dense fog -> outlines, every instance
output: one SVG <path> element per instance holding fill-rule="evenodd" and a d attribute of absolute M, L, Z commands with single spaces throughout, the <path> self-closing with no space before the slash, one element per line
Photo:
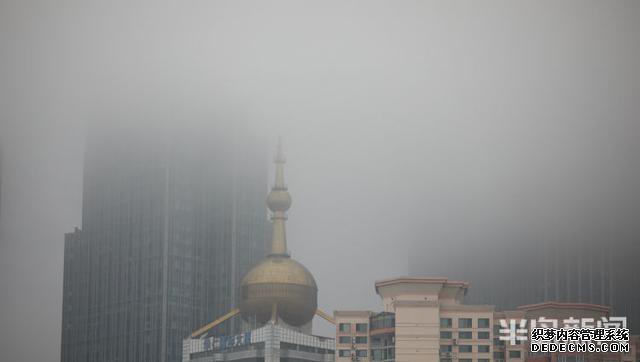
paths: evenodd
<path fill-rule="evenodd" d="M 440 256 L 474 274 L 472 265 L 485 266 L 482 252 L 472 259 L 456 257 L 471 245 L 486 244 L 485 252 L 545 240 L 565 242 L 613 231 L 629 242 L 638 242 L 640 209 L 640 71 L 640 3 L 631 1 L 505 1 L 471 2 L 444 1 L 262 2 L 208 1 L 176 2 L 10 1 L 0 1 L 0 150 L 1 154 L 0 263 L 0 348 L 5 361 L 56 361 L 59 357 L 64 233 L 81 224 L 84 151 L 92 125 L 118 123 L 138 134 L 186 128 L 223 138 L 236 121 L 264 140 L 263 151 L 270 161 L 278 135 L 283 139 L 287 160 L 285 175 L 293 201 L 287 224 L 290 253 L 313 272 L 319 287 L 318 307 L 329 312 L 338 309 L 382 309 L 373 287 L 374 280 L 410 273 L 409 260 L 420 265 Z M 334 327 L 317 318 L 314 330 L 330 336 Z M 443 275 L 437 268 L 414 268 Z"/>

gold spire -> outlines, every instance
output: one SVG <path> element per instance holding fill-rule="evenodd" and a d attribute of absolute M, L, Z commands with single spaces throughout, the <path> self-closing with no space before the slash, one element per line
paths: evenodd
<path fill-rule="evenodd" d="M 291 199 L 284 181 L 283 168 L 285 161 L 280 141 L 275 159 L 275 183 L 267 198 L 267 205 L 272 212 L 273 228 L 272 246 L 269 255 L 247 272 L 240 283 L 240 295 L 239 308 L 244 318 L 262 324 L 266 323 L 270 320 L 280 320 L 292 326 L 301 326 L 311 321 L 317 308 L 317 293 L 318 289 L 313 275 L 303 265 L 291 258 L 287 250 L 285 225 L 286 213 L 291 205 Z"/>
<path fill-rule="evenodd" d="M 287 250 L 285 225 L 286 215 L 286 211 L 291 207 L 291 197 L 287 190 L 284 180 L 284 163 L 286 162 L 283 154 L 281 141 L 279 138 L 276 156 L 274 161 L 276 166 L 275 175 L 275 183 L 267 198 L 267 206 L 273 213 L 272 217 L 273 225 L 272 243 L 270 255 L 290 256 Z"/>

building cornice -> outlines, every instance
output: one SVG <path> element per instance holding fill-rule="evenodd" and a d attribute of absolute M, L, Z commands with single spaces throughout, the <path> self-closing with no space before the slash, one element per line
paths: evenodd
<path fill-rule="evenodd" d="M 582 309 L 608 313 L 610 311 L 610 307 L 602 305 L 593 304 L 587 303 L 569 303 L 561 302 L 550 301 L 542 303 L 532 304 L 517 307 L 518 310 L 530 311 L 549 308 L 558 309 Z"/>

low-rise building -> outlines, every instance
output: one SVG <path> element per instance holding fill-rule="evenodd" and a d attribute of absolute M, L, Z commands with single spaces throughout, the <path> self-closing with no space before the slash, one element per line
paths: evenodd
<path fill-rule="evenodd" d="M 629 353 L 530 353 L 529 329 L 532 323 L 549 321 L 549 327 L 554 327 L 552 321 L 560 322 L 555 327 L 587 321 L 594 325 L 609 318 L 609 307 L 594 304 L 549 302 L 522 306 L 515 310 L 497 311 L 493 305 L 469 305 L 462 303 L 469 286 L 466 282 L 437 278 L 400 277 L 375 282 L 376 293 L 382 298 L 382 312 L 362 311 L 334 311 L 336 326 L 336 362 L 358 361 L 441 362 L 515 362 L 524 361 L 547 362 L 640 362 L 637 351 L 639 342 L 638 336 L 630 336 Z"/>
<path fill-rule="evenodd" d="M 260 328 L 232 336 L 197 338 L 184 340 L 182 361 L 199 362 L 228 361 L 247 362 L 262 362 L 273 361 L 288 362 L 301 361 L 334 362 L 334 340 L 330 338 L 311 335 L 280 324 L 268 323 Z"/>
<path fill-rule="evenodd" d="M 363 359 L 368 358 L 370 351 L 370 338 L 371 334 L 369 330 L 370 326 L 370 321 L 372 313 L 368 311 L 335 311 L 334 318 L 341 320 L 336 325 L 336 337 L 335 341 L 337 353 L 337 357 L 340 360 L 355 358 Z"/>

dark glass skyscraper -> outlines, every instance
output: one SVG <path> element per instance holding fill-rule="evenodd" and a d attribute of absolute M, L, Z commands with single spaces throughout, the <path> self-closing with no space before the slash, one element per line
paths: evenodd
<path fill-rule="evenodd" d="M 443 242 L 432 240 L 414 246 L 410 258 L 410 273 L 414 275 L 440 275 L 469 281 L 472 287 L 465 300 L 475 304 L 492 304 L 503 310 L 525 305 L 549 301 L 590 303 L 611 306 L 611 316 L 627 317 L 628 326 L 634 334 L 640 330 L 640 303 L 635 286 L 640 284 L 640 272 L 636 265 L 640 254 L 640 244 L 632 236 L 638 234 L 627 231 L 628 235 L 612 231 L 601 224 L 594 222 L 580 234 L 571 235 L 579 240 L 548 239 L 488 245 L 481 243 L 462 247 L 451 241 Z M 517 235 L 511 240 L 518 240 Z"/>
<path fill-rule="evenodd" d="M 259 139 L 237 127 L 233 131 L 209 132 L 166 130 L 160 131 L 155 128 L 103 127 L 90 133 L 87 143 L 85 159 L 82 228 L 65 235 L 64 278 L 61 361 L 65 362 L 132 361 L 180 361 L 182 357 L 182 339 L 197 327 L 235 307 L 236 290 L 241 277 L 252 264 L 264 256 L 268 242 L 267 215 L 264 202 L 267 186 L 267 154 Z M 233 333 L 238 327 L 235 322 L 219 326 L 216 332 L 222 334 Z"/>

